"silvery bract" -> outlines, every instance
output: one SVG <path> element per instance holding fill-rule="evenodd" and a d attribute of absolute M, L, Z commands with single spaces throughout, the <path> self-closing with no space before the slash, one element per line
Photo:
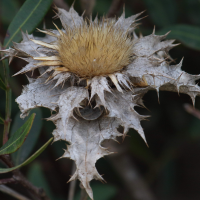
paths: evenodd
<path fill-rule="evenodd" d="M 37 107 L 46 107 L 57 113 L 48 119 L 55 123 L 56 129 L 53 131 L 54 141 L 63 140 L 69 143 L 63 157 L 69 158 L 75 161 L 76 165 L 76 171 L 70 180 L 79 179 L 86 190 L 91 199 L 93 199 L 93 194 L 89 182 L 93 179 L 97 179 L 103 181 L 103 179 L 96 169 L 95 164 L 98 159 L 104 156 L 113 153 L 101 146 L 103 140 L 111 139 L 115 140 L 119 135 L 124 137 L 130 128 L 135 129 L 145 141 L 145 136 L 140 121 L 146 118 L 137 113 L 134 109 L 135 106 L 143 106 L 142 99 L 143 95 L 149 90 L 155 89 L 159 94 L 159 90 L 174 91 L 189 94 L 194 104 L 196 96 L 200 93 L 199 87 L 195 84 L 195 80 L 199 79 L 199 75 L 191 75 L 181 70 L 182 61 L 176 65 L 170 65 L 172 58 L 168 55 L 169 50 L 175 46 L 174 40 L 165 40 L 167 34 L 161 36 L 155 35 L 155 31 L 150 35 L 143 37 L 137 37 L 134 31 L 136 25 L 136 19 L 140 14 L 125 18 L 125 13 L 118 19 L 89 20 L 85 21 L 72 7 L 68 12 L 62 9 L 58 9 L 57 14 L 61 21 L 63 29 L 51 30 L 40 30 L 47 35 L 41 39 L 28 34 L 22 33 L 23 39 L 21 43 L 14 43 L 14 47 L 4 50 L 5 58 L 9 57 L 10 62 L 16 56 L 24 60 L 28 63 L 18 74 L 28 72 L 38 68 L 41 75 L 36 79 L 28 78 L 30 83 L 24 88 L 22 93 L 16 100 L 22 113 L 21 118 L 27 116 L 30 110 Z M 118 131 L 119 126 L 123 127 L 123 133 Z"/>

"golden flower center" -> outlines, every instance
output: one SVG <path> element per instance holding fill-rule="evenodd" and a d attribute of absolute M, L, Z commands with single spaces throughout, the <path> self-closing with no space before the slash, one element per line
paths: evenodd
<path fill-rule="evenodd" d="M 66 35 L 65 33 L 61 34 L 59 38 L 58 49 L 58 55 L 62 63 L 63 67 L 77 75 L 82 78 L 91 78 L 95 76 L 112 74 L 121 70 L 131 62 L 132 54 L 132 49 L 133 43 L 130 37 L 125 34 L 124 31 L 115 26 L 114 22 L 102 23 L 95 23 L 88 25 L 85 21 L 83 25 L 75 28 L 66 30 Z"/>

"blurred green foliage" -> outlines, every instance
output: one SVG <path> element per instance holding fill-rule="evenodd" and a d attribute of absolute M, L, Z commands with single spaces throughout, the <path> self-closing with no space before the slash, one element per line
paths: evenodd
<path fill-rule="evenodd" d="M 30 163 L 31 162 L 42 153 L 51 142 L 52 142 L 53 138 L 53 137 L 47 142 L 38 150 L 25 161 L 19 165 L 13 167 L 7 168 L 0 168 L 0 174 L 10 172 L 14 170 L 24 166 Z"/>
<path fill-rule="evenodd" d="M 92 189 L 94 193 L 94 199 L 97 200 L 108 200 L 115 196 L 116 192 L 116 188 L 114 186 L 108 185 L 97 184 L 93 184 L 92 187 Z M 80 198 L 80 192 L 76 194 L 74 200 L 79 200 Z M 87 199 L 89 200 L 89 198 Z"/>
<path fill-rule="evenodd" d="M 39 108 L 32 110 L 29 115 L 33 113 L 37 114 L 36 115 L 31 129 L 29 134 L 26 139 L 26 140 L 18 151 L 12 154 L 12 159 L 15 165 L 18 165 L 22 163 L 29 157 L 33 150 L 37 142 L 41 131 L 42 125 L 42 114 Z M 22 113 L 18 112 L 14 119 L 14 123 L 12 125 L 11 131 L 10 133 L 12 137 L 15 133 L 15 130 L 19 129 L 24 123 L 25 120 L 21 119 L 20 116 L 20 114 Z"/>
<path fill-rule="evenodd" d="M 0 76 L 0 88 L 4 90 L 6 90 L 6 88 L 5 84 Z"/>
<path fill-rule="evenodd" d="M 1 7 L 0 10 L 1 11 L 0 14 L 1 20 L 3 24 L 9 25 L 19 10 L 20 8 L 20 3 L 19 1 L 7 0 L 1 0 L 0 7 Z"/>
<path fill-rule="evenodd" d="M 173 0 L 144 0 L 144 2 L 147 8 L 147 12 L 148 12 L 151 18 L 155 25 L 161 28 L 164 27 L 174 24 L 178 23 L 177 22 L 178 15 L 177 2 Z"/>
<path fill-rule="evenodd" d="M 35 114 L 32 114 L 29 118 L 22 126 L 15 130 L 15 132 L 10 136 L 8 140 L 0 149 L 0 155 L 10 154 L 15 152 L 16 151 L 21 147 L 24 142 L 24 141 L 29 133 L 33 123 L 35 116 Z"/>
<path fill-rule="evenodd" d="M 32 33 L 35 28 L 42 20 L 44 16 L 44 15 L 48 10 L 51 4 L 52 0 L 27 0 L 20 9 L 18 13 L 17 13 L 12 21 L 9 26 L 7 31 L 7 35 L 4 41 L 4 46 L 7 47 L 11 45 L 13 41 L 18 42 L 22 39 L 21 32 L 21 30 L 25 32 Z"/>
<path fill-rule="evenodd" d="M 132 137 L 127 137 L 122 145 L 126 147 L 126 152 L 129 156 L 132 163 L 137 166 L 139 173 L 146 184 L 158 199 L 167 200 L 180 200 L 200 199 L 199 185 L 200 183 L 200 163 L 199 159 L 200 145 L 200 121 L 196 118 L 185 111 L 183 105 L 186 103 L 192 104 L 190 98 L 185 95 L 173 93 L 160 92 L 160 105 L 155 92 L 148 92 L 144 98 L 145 105 L 150 111 L 144 109 L 138 108 L 138 112 L 142 114 L 151 115 L 149 121 L 142 122 L 149 148 L 144 143 L 137 133 L 132 130 L 128 134 Z M 125 0 L 125 13 L 127 17 L 145 10 L 147 17 L 140 21 L 141 25 L 136 29 L 136 33 L 143 33 L 143 35 L 151 34 L 155 24 L 156 34 L 164 34 L 171 31 L 167 38 L 173 38 L 182 44 L 170 51 L 170 54 L 177 64 L 184 55 L 183 69 L 188 72 L 194 74 L 200 74 L 200 0 Z M 0 0 L 0 42 L 12 46 L 12 41 L 19 42 L 21 39 L 20 27 L 23 31 L 34 32 L 37 36 L 36 27 L 42 28 L 43 16 L 46 23 L 47 28 L 53 29 L 52 18 L 55 15 L 50 7 L 52 0 Z M 72 174 L 71 170 L 72 164 L 71 160 L 62 159 L 56 162 L 55 161 L 63 152 L 62 148 L 66 148 L 65 142 L 59 141 L 43 152 L 37 160 L 22 169 L 32 183 L 39 187 L 43 187 L 51 199 L 61 200 L 67 198 L 69 185 L 66 182 Z M 45 121 L 40 119 L 49 117 L 51 113 L 46 109 L 36 109 L 31 112 L 36 114 L 33 126 L 26 140 L 20 149 L 11 156 L 16 165 L 23 163 L 29 156 L 43 145 L 50 137 L 55 126 L 50 122 Z M 125 186 L 123 180 L 110 163 L 107 157 L 97 161 L 97 168 L 101 174 L 105 174 L 104 179 L 108 182 L 105 186 L 100 183 L 91 183 L 94 191 L 95 200 L 128 200 L 132 199 L 129 192 Z M 21 93 L 21 85 L 28 84 L 24 75 L 20 75 L 11 79 L 11 86 L 13 90 L 11 134 L 24 124 L 24 121 L 19 118 L 19 111 L 18 106 L 15 102 L 15 98 Z M 5 112 L 4 73 L 0 65 L 0 95 L 1 99 L 0 108 L 0 132 L 3 131 L 4 116 Z M 94 8 L 93 17 L 98 13 L 99 18 L 107 13 L 113 0 L 96 0 L 96 4 Z M 16 59 L 11 64 L 12 74 L 20 70 L 24 63 Z M 75 1 L 75 8 L 82 15 L 80 0 Z M 79 199 L 80 190 L 77 183 L 75 200 Z M 8 200 L 13 198 L 0 193 L 0 198 Z M 200 101 L 197 96 L 196 104 L 196 108 L 200 110 Z M 65 0 L 70 6 L 74 1 L 72 0 Z M 118 17 L 122 12 L 122 6 L 116 16 Z M 54 21 L 61 26 L 60 21 Z M 8 178 L 5 174 L 2 178 Z"/>

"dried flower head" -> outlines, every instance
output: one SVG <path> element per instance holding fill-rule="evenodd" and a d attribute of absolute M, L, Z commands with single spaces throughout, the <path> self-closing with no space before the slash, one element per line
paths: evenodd
<path fill-rule="evenodd" d="M 134 30 L 136 26 L 136 19 L 141 13 L 125 19 L 125 12 L 118 20 L 112 19 L 93 20 L 85 21 L 72 7 L 68 12 L 62 9 L 58 9 L 57 15 L 60 19 L 62 23 L 63 29 L 51 30 L 40 30 L 47 35 L 43 38 L 38 38 L 22 32 L 23 39 L 21 43 L 14 43 L 14 47 L 8 49 L 3 51 L 10 60 L 15 56 L 25 60 L 28 64 L 20 71 L 15 75 L 34 70 L 38 68 L 41 75 L 36 79 L 28 78 L 30 83 L 24 88 L 22 93 L 16 100 L 20 107 L 22 113 L 21 117 L 26 117 L 31 109 L 41 106 L 46 107 L 58 113 L 48 118 L 56 124 L 56 128 L 53 132 L 54 137 L 54 141 L 60 140 L 64 140 L 68 142 L 67 149 L 62 157 L 66 157 L 74 160 L 77 168 L 70 180 L 79 179 L 92 200 L 93 196 L 89 182 L 93 179 L 104 181 L 95 168 L 96 161 L 103 156 L 111 154 L 107 149 L 101 146 L 102 142 L 107 139 L 111 139 L 116 140 L 117 135 L 125 137 L 130 127 L 135 129 L 145 141 L 145 136 L 140 121 L 146 118 L 137 113 L 134 109 L 135 106 L 143 106 L 142 99 L 143 95 L 149 90 L 155 89 L 159 94 L 159 90 L 172 91 L 176 91 L 188 94 L 192 98 L 193 104 L 200 91 L 199 87 L 195 84 L 195 80 L 199 79 L 200 75 L 191 75 L 181 70 L 182 61 L 176 65 L 170 65 L 172 59 L 169 55 L 169 50 L 175 46 L 174 40 L 165 40 L 168 33 L 161 36 L 155 35 L 155 30 L 151 35 L 144 37 L 139 37 L 135 34 Z M 123 126 L 123 134 L 117 130 L 119 126 Z"/>
<path fill-rule="evenodd" d="M 133 45 L 132 39 L 126 35 L 120 28 L 115 28 L 115 21 L 111 21 L 105 24 L 98 22 L 88 24 L 85 20 L 82 25 L 77 27 L 73 29 L 68 28 L 66 31 L 67 34 L 61 31 L 61 35 L 59 36 L 58 51 L 58 57 L 64 67 L 59 69 L 59 70 L 63 71 L 67 70 L 77 75 L 81 78 L 92 78 L 96 76 L 107 75 L 120 71 L 131 62 L 131 59 L 133 55 L 132 49 Z"/>

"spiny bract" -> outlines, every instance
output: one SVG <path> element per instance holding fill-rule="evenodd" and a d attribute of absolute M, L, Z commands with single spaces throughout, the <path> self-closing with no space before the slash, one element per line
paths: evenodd
<path fill-rule="evenodd" d="M 66 140 L 69 144 L 63 156 L 74 160 L 76 164 L 76 171 L 70 180 L 79 179 L 92 200 L 93 196 L 89 182 L 93 179 L 103 180 L 95 168 L 96 161 L 103 156 L 111 154 L 107 149 L 101 146 L 102 142 L 107 139 L 111 139 L 116 140 L 116 136 L 125 136 L 130 127 L 135 129 L 145 141 L 144 133 L 139 121 L 146 119 L 134 110 L 134 106 L 143 106 L 142 99 L 143 95 L 149 90 L 155 89 L 159 94 L 159 90 L 183 92 L 189 94 L 194 104 L 195 97 L 200 94 L 200 88 L 195 84 L 195 80 L 199 79 L 200 75 L 191 75 L 181 70 L 182 61 L 176 65 L 169 64 L 172 60 L 167 52 L 176 45 L 172 44 L 175 40 L 165 40 L 167 34 L 161 36 L 155 35 L 155 30 L 151 35 L 144 37 L 137 37 L 134 31 L 136 24 L 136 19 L 140 14 L 125 18 L 125 13 L 118 19 L 105 19 L 99 20 L 96 18 L 93 22 L 91 18 L 87 23 L 71 6 L 69 12 L 62 9 L 58 9 L 57 16 L 61 21 L 63 29 L 51 30 L 40 30 L 47 35 L 41 39 L 22 32 L 23 39 L 21 43 L 14 43 L 14 47 L 4 50 L 5 58 L 9 57 L 10 62 L 16 56 L 27 61 L 28 64 L 20 71 L 17 74 L 28 72 L 38 68 L 41 75 L 36 79 L 28 78 L 30 83 L 24 88 L 22 93 L 16 100 L 20 108 L 22 113 L 21 117 L 26 117 L 31 109 L 42 106 L 58 113 L 48 118 L 56 124 L 56 128 L 53 132 L 54 137 L 54 141 L 61 140 Z M 120 124 L 123 128 L 123 134 L 118 131 Z"/>

